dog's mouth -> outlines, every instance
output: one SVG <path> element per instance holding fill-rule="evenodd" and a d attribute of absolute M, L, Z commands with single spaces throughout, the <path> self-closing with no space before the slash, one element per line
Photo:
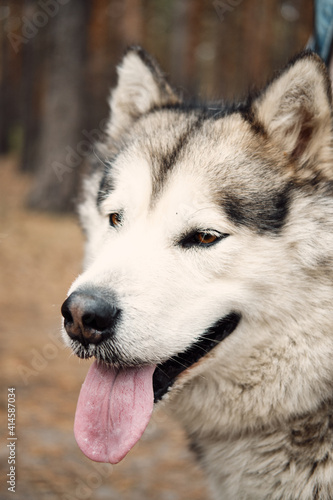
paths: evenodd
<path fill-rule="evenodd" d="M 170 388 L 178 376 L 184 371 L 199 361 L 204 356 L 234 331 L 240 320 L 241 316 L 237 313 L 231 313 L 221 319 L 206 331 L 197 342 L 184 351 L 173 357 L 161 364 L 157 365 L 153 377 L 154 403 L 158 402 Z"/>
<path fill-rule="evenodd" d="M 187 349 L 161 364 L 157 365 L 126 367 L 119 369 L 102 362 L 95 361 L 91 367 L 82 386 L 76 410 L 74 431 L 77 442 L 82 451 L 88 458 L 100 462 L 119 463 L 141 437 L 150 419 L 154 404 L 166 394 L 177 378 L 182 372 L 192 366 L 234 331 L 241 319 L 241 315 L 233 312 L 217 322 L 204 333 L 198 341 Z"/>

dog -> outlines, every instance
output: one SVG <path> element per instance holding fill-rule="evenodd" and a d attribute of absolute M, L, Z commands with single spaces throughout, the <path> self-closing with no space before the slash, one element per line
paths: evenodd
<path fill-rule="evenodd" d="M 87 241 L 84 271 L 74 282 L 62 307 L 65 341 L 81 359 L 96 357 L 81 388 L 75 419 L 75 437 L 82 451 L 94 461 L 118 463 L 139 440 L 159 400 L 182 421 L 192 447 L 207 476 L 213 498 L 228 500 L 328 500 L 333 498 L 333 166 L 331 85 L 321 58 L 308 51 L 299 55 L 260 91 L 250 95 L 244 102 L 233 104 L 186 102 L 174 91 L 155 60 L 140 47 L 130 47 L 118 68 L 118 83 L 110 98 L 111 113 L 104 143 L 98 145 L 98 157 L 84 181 L 83 200 L 78 210 Z"/>

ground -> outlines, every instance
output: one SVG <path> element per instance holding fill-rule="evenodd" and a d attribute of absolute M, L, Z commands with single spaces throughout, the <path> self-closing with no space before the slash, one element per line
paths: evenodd
<path fill-rule="evenodd" d="M 203 477 L 186 445 L 186 439 L 179 425 L 161 409 L 154 415 L 142 439 L 122 462 L 115 466 L 95 463 L 87 459 L 77 447 L 73 433 L 73 422 L 78 394 L 90 362 L 77 360 L 62 344 L 60 333 L 60 308 L 70 284 L 80 270 L 83 242 L 75 217 L 52 216 L 29 211 L 23 206 L 30 183 L 29 177 L 17 173 L 15 158 L 1 158 L 0 163 L 0 326 L 1 337 L 0 364 L 1 385 L 0 406 L 1 419 L 0 476 L 0 499 L 36 500 L 205 500 L 208 496 Z M 15 493 L 8 491 L 10 459 L 15 460 Z M 15 429 L 7 429 L 14 421 L 8 421 L 8 396 L 15 392 L 15 405 L 10 407 L 10 418 L 15 414 Z M 11 430 L 15 436 L 8 435 Z"/>

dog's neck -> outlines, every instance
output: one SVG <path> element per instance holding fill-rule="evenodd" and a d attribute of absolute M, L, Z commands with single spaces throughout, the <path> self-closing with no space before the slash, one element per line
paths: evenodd
<path fill-rule="evenodd" d="M 188 435 L 191 446 L 207 474 L 216 499 L 220 499 L 223 491 L 223 500 L 331 500 L 333 496 L 333 397 L 333 393 L 329 346 L 329 330 L 327 336 L 317 334 L 317 348 L 321 342 L 322 357 L 312 356 L 309 350 L 301 358 L 298 351 L 309 341 L 301 323 L 295 340 L 284 334 L 279 325 L 273 330 L 271 321 L 269 338 L 278 339 L 273 353 L 270 344 L 260 343 L 251 346 L 252 356 L 242 360 L 237 347 L 242 338 L 249 338 L 249 333 L 257 330 L 245 322 L 240 325 L 238 338 L 232 336 L 215 355 L 193 369 L 170 394 L 169 407 L 182 423 Z M 308 368 L 312 367 L 313 376 L 309 379 Z M 194 369 L 199 372 L 193 377 Z"/>
<path fill-rule="evenodd" d="M 232 433 L 215 430 L 209 434 L 194 432 L 188 420 L 185 424 L 185 429 L 189 437 L 190 447 L 206 473 L 214 498 L 220 500 L 223 491 L 223 500 L 316 500 L 331 500 L 333 496 L 331 479 L 333 474 L 333 400 L 322 404 L 320 408 L 306 414 L 293 417 L 286 421 L 252 429 L 248 428 L 243 432 Z"/>

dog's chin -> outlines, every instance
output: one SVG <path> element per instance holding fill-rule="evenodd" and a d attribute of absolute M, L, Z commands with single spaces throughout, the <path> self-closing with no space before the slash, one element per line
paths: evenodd
<path fill-rule="evenodd" d="M 185 350 L 157 365 L 153 375 L 154 402 L 157 403 L 170 389 L 179 375 L 186 370 L 195 364 L 234 331 L 240 322 L 241 314 L 236 312 L 232 312 L 216 322 L 203 333 L 197 341 L 192 344 Z M 78 342 L 71 340 L 70 345 L 75 355 L 82 359 L 88 359 L 94 357 L 99 362 L 117 369 L 134 367 L 148 365 L 147 361 L 143 362 L 139 360 L 125 358 L 123 354 L 117 347 L 116 343 L 110 343 L 110 341 L 105 341 L 98 345 L 92 345 L 84 346 Z"/>
<path fill-rule="evenodd" d="M 131 360 L 126 359 L 117 347 L 117 343 L 113 343 L 109 340 L 103 341 L 97 345 L 93 344 L 89 344 L 85 346 L 78 341 L 74 340 L 69 340 L 69 344 L 74 354 L 81 359 L 89 359 L 95 357 L 97 361 L 103 363 L 107 365 L 111 365 L 116 368 L 136 366 L 143 363 L 139 361 Z"/>

